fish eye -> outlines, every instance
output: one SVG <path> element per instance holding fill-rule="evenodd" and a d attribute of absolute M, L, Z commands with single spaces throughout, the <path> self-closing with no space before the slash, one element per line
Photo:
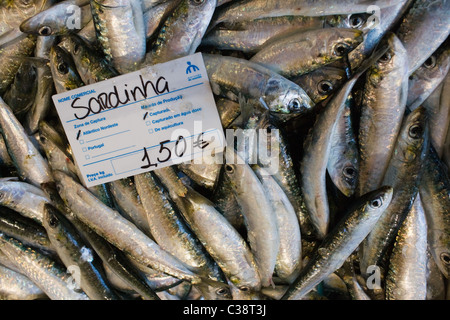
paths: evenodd
<path fill-rule="evenodd" d="M 200 5 L 204 3 L 206 1 L 204 0 L 191 0 L 191 2 L 195 5 Z"/>
<path fill-rule="evenodd" d="M 415 124 L 416 125 L 412 125 L 409 129 L 409 131 L 408 133 L 411 138 L 416 139 L 420 138 L 423 132 L 423 130 L 422 126 Z"/>
<path fill-rule="evenodd" d="M 382 198 L 377 198 L 373 200 L 372 200 L 370 204 L 371 207 L 374 208 L 378 208 L 382 206 L 383 202 L 381 199 Z"/>
<path fill-rule="evenodd" d="M 318 86 L 318 90 L 320 94 L 325 94 L 331 92 L 333 90 L 333 86 L 331 82 L 326 80 L 323 80 L 319 82 Z"/>
<path fill-rule="evenodd" d="M 67 64 L 63 62 L 63 63 L 58 64 L 57 68 L 60 73 L 63 74 L 67 74 L 69 70 Z"/>
<path fill-rule="evenodd" d="M 450 265 L 450 254 L 445 252 L 446 253 L 441 253 L 440 258 L 442 262 L 446 265 Z"/>
<path fill-rule="evenodd" d="M 216 294 L 222 296 L 228 295 L 230 293 L 228 289 L 226 288 L 220 288 L 216 290 Z"/>
<path fill-rule="evenodd" d="M 74 54 L 78 54 L 80 51 L 80 46 L 77 42 L 74 46 L 73 51 Z"/>
<path fill-rule="evenodd" d="M 436 65 L 436 58 L 435 56 L 431 56 L 424 62 L 423 66 L 428 69 L 431 69 L 435 67 Z"/>
<path fill-rule="evenodd" d="M 52 29 L 48 26 L 44 26 L 40 28 L 38 32 L 40 34 L 38 35 L 44 36 L 48 36 L 52 34 Z"/>
<path fill-rule="evenodd" d="M 354 168 L 350 166 L 343 168 L 343 174 L 346 178 L 350 179 L 354 179 L 356 174 L 356 172 L 355 168 Z"/>
<path fill-rule="evenodd" d="M 355 28 L 359 28 L 363 25 L 364 21 L 363 17 L 361 15 L 357 14 L 354 14 L 350 16 L 349 21 L 350 27 Z"/>
<path fill-rule="evenodd" d="M 242 286 L 238 288 L 239 290 L 245 292 L 247 292 L 251 289 L 247 286 Z"/>
<path fill-rule="evenodd" d="M 334 52 L 336 56 L 343 56 L 348 52 L 349 48 L 349 46 L 347 44 L 343 43 L 337 43 L 334 47 Z"/>
<path fill-rule="evenodd" d="M 392 57 L 390 53 L 388 52 L 387 52 L 381 57 L 380 57 L 379 61 L 382 63 L 386 63 L 390 61 Z"/>
<path fill-rule="evenodd" d="M 49 222 L 48 221 L 49 226 L 54 228 L 55 227 L 58 225 L 58 220 L 55 216 L 51 216 L 53 217 L 50 217 Z"/>
<path fill-rule="evenodd" d="M 230 173 L 230 174 L 234 173 L 235 169 L 234 171 L 234 166 L 229 164 L 226 164 L 225 167 L 226 172 Z"/>
<path fill-rule="evenodd" d="M 25 5 L 29 5 L 34 1 L 32 0 L 21 0 L 21 2 L 20 0 L 21 4 Z"/>
<path fill-rule="evenodd" d="M 303 105 L 302 104 L 297 98 L 295 98 L 289 102 L 288 108 L 290 112 L 295 112 L 300 111 Z"/>

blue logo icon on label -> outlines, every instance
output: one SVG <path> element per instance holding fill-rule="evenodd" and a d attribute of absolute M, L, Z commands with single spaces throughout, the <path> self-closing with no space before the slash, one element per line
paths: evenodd
<path fill-rule="evenodd" d="M 199 71 L 199 68 L 195 65 L 194 65 L 189 61 L 187 62 L 188 66 L 186 70 L 186 74 L 189 74 L 193 72 Z"/>

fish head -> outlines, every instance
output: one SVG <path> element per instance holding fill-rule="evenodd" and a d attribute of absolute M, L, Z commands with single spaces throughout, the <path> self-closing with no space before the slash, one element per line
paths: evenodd
<path fill-rule="evenodd" d="M 325 17 L 325 22 L 327 26 L 333 27 L 344 28 L 348 28 L 355 29 L 363 31 L 367 31 L 366 25 L 368 18 L 372 15 L 365 13 L 354 13 L 356 14 L 340 15 L 331 15 Z"/>
<path fill-rule="evenodd" d="M 366 215 L 371 216 L 375 218 L 379 217 L 386 209 L 389 205 L 392 199 L 393 193 L 393 188 L 389 186 L 384 186 L 370 192 L 364 196 L 366 199 L 366 210 L 364 210 Z"/>
<path fill-rule="evenodd" d="M 327 42 L 325 48 L 327 52 L 322 56 L 325 59 L 339 59 L 343 57 L 356 48 L 363 40 L 363 32 L 357 29 L 343 28 L 332 28 L 333 31 L 329 31 L 332 29 L 324 29 L 323 33 L 324 37 Z"/>
<path fill-rule="evenodd" d="M 36 14 L 29 18 L 23 21 L 20 25 L 20 30 L 25 33 L 32 34 L 40 36 L 48 36 L 66 34 L 69 30 L 65 22 L 72 12 L 70 9 L 71 4 L 60 4 L 53 7 L 49 10 L 45 10 Z"/>
<path fill-rule="evenodd" d="M 305 113 L 312 109 L 314 105 L 313 101 L 311 99 L 302 88 L 289 80 L 281 77 L 272 77 L 267 83 L 265 95 L 260 101 L 264 101 L 271 113 L 282 114 L 292 114 L 296 115 Z"/>
<path fill-rule="evenodd" d="M 405 119 L 405 124 L 403 130 L 402 130 L 398 139 L 398 143 L 404 144 L 404 148 L 400 148 L 405 151 L 400 156 L 402 161 L 406 163 L 414 161 L 417 158 L 421 156 L 424 158 L 425 154 L 428 150 L 429 138 L 429 133 L 426 109 L 422 106 L 420 106 L 407 115 Z"/>
<path fill-rule="evenodd" d="M 55 87 L 58 93 L 67 91 L 78 88 L 84 85 L 78 73 L 75 65 L 72 58 L 68 52 L 63 48 L 57 45 L 53 45 L 50 51 L 50 67 L 55 84 Z"/>
<path fill-rule="evenodd" d="M 346 79 L 344 70 L 340 68 L 324 66 L 307 74 L 296 77 L 291 80 L 302 87 L 308 95 L 312 99 L 315 104 L 326 99 L 342 85 Z"/>
<path fill-rule="evenodd" d="M 205 279 L 202 279 L 202 282 L 196 285 L 196 286 L 200 291 L 206 300 L 232 300 L 231 290 L 228 285 L 222 282 L 216 281 L 205 281 Z"/>
<path fill-rule="evenodd" d="M 439 269 L 447 279 L 449 279 L 448 278 L 450 274 L 450 254 L 449 245 L 445 246 L 434 247 L 433 250 L 434 259 Z M 448 240 L 448 235 L 443 235 L 444 238 L 445 236 Z"/>
<path fill-rule="evenodd" d="M 387 44 L 388 50 L 381 56 L 369 70 L 371 74 L 375 75 L 375 78 L 382 78 L 383 74 L 394 72 L 398 70 L 401 75 L 406 74 L 408 70 L 407 56 L 407 52 L 401 41 L 394 33 L 389 33 L 385 39 L 383 39 L 381 45 Z M 407 76 L 403 77 L 398 76 L 400 82 L 406 81 L 402 78 L 408 79 Z"/>

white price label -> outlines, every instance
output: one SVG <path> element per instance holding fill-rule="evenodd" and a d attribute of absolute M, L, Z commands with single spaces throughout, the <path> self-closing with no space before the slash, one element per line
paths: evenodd
<path fill-rule="evenodd" d="M 212 152 L 222 152 L 225 145 L 225 138 L 201 53 L 193 55 L 150 67 L 53 96 L 53 100 L 71 146 L 85 185 L 89 187 L 191 160 Z"/>

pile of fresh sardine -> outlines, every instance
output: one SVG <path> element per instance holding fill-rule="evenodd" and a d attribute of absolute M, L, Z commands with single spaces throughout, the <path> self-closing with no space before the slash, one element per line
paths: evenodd
<path fill-rule="evenodd" d="M 450 241 L 450 131 L 450 49 L 448 39 L 450 28 L 450 0 L 79 0 L 0 0 L 0 299 L 22 300 L 41 299 L 68 300 L 211 300 L 215 299 L 258 300 L 360 299 L 415 300 L 449 299 Z M 195 53 L 201 51 L 223 127 L 243 135 L 222 152 L 235 162 L 191 161 L 89 188 L 84 187 L 52 99 L 53 95 Z M 269 151 L 259 146 L 254 133 L 259 132 Z"/>

